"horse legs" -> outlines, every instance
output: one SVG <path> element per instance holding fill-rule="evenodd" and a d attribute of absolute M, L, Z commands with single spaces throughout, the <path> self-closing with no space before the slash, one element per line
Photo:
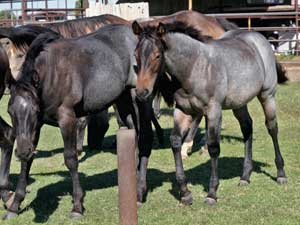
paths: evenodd
<path fill-rule="evenodd" d="M 160 113 L 160 108 L 161 96 L 162 98 L 161 93 L 158 92 L 153 99 L 153 110 L 154 116 L 158 119 L 159 119 L 161 114 Z"/>
<path fill-rule="evenodd" d="M 187 204 L 192 204 L 193 199 L 192 197 L 192 193 L 188 190 L 187 185 L 186 178 L 184 172 L 181 154 L 181 148 L 184 136 L 185 136 L 188 131 L 193 119 L 191 118 L 193 117 L 188 117 L 180 110 L 176 108 L 174 111 L 174 127 L 171 133 L 170 140 L 174 157 L 175 161 L 176 175 L 176 179 L 180 189 L 181 202 L 184 204 L 189 205 Z"/>
<path fill-rule="evenodd" d="M 246 185 L 250 183 L 250 176 L 253 168 L 252 157 L 252 135 L 253 133 L 252 120 L 250 116 L 248 111 L 247 106 L 245 106 L 239 109 L 233 110 L 234 115 L 237 119 L 239 122 L 241 130 L 243 135 L 245 146 L 245 156 L 243 166 L 243 173 L 240 180 L 240 185 Z"/>
<path fill-rule="evenodd" d="M 9 200 L 12 195 L 12 194 L 9 190 L 10 188 L 9 175 L 11 159 L 13 150 L 13 146 L 15 138 L 15 135 L 13 134 L 13 130 L 0 116 L 0 136 L 1 156 L 0 177 L 0 191 L 1 197 L 4 203 L 5 203 Z"/>
<path fill-rule="evenodd" d="M 78 155 L 80 155 L 81 154 L 83 150 L 83 146 L 85 130 L 86 127 L 88 122 L 88 117 L 82 117 L 77 120 L 77 130 L 76 128 L 77 133 L 76 134 L 77 136 L 76 141 L 77 139 L 76 147 Z"/>
<path fill-rule="evenodd" d="M 109 127 L 109 119 L 108 110 L 106 109 L 96 114 L 90 115 L 88 121 L 88 145 L 89 149 L 101 149 L 102 144 L 105 134 L 107 131 Z M 83 141 L 83 134 L 82 136 L 82 143 Z"/>
<path fill-rule="evenodd" d="M 276 116 L 276 106 L 275 101 L 274 94 L 270 95 L 263 95 L 259 96 L 259 101 L 260 101 L 264 111 L 266 121 L 265 122 L 267 128 L 270 136 L 271 136 L 273 142 L 275 153 L 275 162 L 277 169 L 277 181 L 280 185 L 287 182 L 287 180 L 284 169 L 284 161 L 281 154 L 278 141 L 278 128 Z"/>
<path fill-rule="evenodd" d="M 27 162 L 21 162 L 21 170 L 17 186 L 14 196 L 12 204 L 8 207 L 7 211 L 3 218 L 4 220 L 13 218 L 13 217 L 17 216 L 18 211 L 21 203 L 24 199 L 26 194 L 27 178 L 28 178 L 27 175 L 31 166 L 34 157 L 33 157 Z"/>
<path fill-rule="evenodd" d="M 201 121 L 202 117 L 196 117 L 198 118 L 194 119 L 185 138 L 181 149 L 181 153 L 182 159 L 184 159 L 188 157 L 188 153 L 192 150 L 193 142 L 194 139 L 198 129 L 199 125 Z M 188 115 L 185 116 L 189 117 Z"/>
<path fill-rule="evenodd" d="M 220 136 L 222 117 L 222 110 L 221 106 L 217 103 L 213 103 L 208 105 L 208 110 L 206 118 L 207 116 L 208 136 L 207 144 L 208 146 L 208 151 L 211 158 L 211 171 L 209 187 L 209 192 L 205 200 L 205 203 L 212 205 L 216 203 L 217 202 L 217 198 L 216 194 L 219 183 L 218 172 L 218 159 L 220 152 Z"/>
<path fill-rule="evenodd" d="M 83 191 L 80 185 L 78 170 L 78 161 L 76 147 L 76 122 L 77 120 L 73 111 L 66 107 L 60 107 L 58 112 L 59 118 L 59 125 L 64 142 L 64 156 L 65 164 L 69 170 L 72 178 L 73 186 L 73 208 L 71 214 L 71 218 L 79 218 L 83 213 L 83 203 L 82 205 L 84 195 Z"/>
<path fill-rule="evenodd" d="M 162 147 L 164 144 L 164 134 L 163 130 L 158 122 L 156 117 L 154 113 L 154 111 L 152 111 L 152 115 L 151 120 L 153 124 L 154 125 L 158 140 L 159 143 Z"/>
<path fill-rule="evenodd" d="M 138 147 L 139 151 L 138 156 L 139 159 L 137 175 L 137 198 L 138 204 L 142 203 L 145 200 L 147 191 L 147 186 L 146 181 L 148 161 L 151 154 L 152 147 L 153 141 L 153 133 L 151 123 L 151 118 L 153 114 L 152 103 L 151 101 L 141 102 L 137 100 L 138 111 L 139 115 L 139 126 L 138 139 Z"/>

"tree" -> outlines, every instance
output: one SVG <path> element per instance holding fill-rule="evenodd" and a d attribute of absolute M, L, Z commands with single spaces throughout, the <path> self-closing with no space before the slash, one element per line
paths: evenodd
<path fill-rule="evenodd" d="M 0 13 L 0 19 L 16 19 L 16 16 L 12 11 L 8 10 L 1 10 Z"/>

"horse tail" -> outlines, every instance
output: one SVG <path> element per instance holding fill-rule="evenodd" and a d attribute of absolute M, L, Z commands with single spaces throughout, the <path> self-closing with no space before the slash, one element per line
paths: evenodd
<path fill-rule="evenodd" d="M 57 33 L 53 31 L 49 32 L 48 32 L 40 34 L 32 43 L 26 55 L 26 57 L 22 67 L 20 80 L 25 80 L 29 78 L 31 79 L 30 82 L 33 82 L 35 87 L 37 81 L 34 76 L 35 72 L 34 66 L 35 62 L 35 59 L 39 56 L 40 52 L 42 52 L 48 44 L 60 38 L 61 36 Z"/>
<path fill-rule="evenodd" d="M 218 22 L 225 31 L 234 30 L 235 30 L 240 28 L 234 23 L 228 21 L 227 19 L 219 17 L 216 17 L 217 22 Z"/>
<path fill-rule="evenodd" d="M 281 84 L 282 84 L 288 81 L 288 77 L 286 75 L 286 71 L 278 61 L 276 59 L 276 67 L 277 75 L 278 83 Z"/>

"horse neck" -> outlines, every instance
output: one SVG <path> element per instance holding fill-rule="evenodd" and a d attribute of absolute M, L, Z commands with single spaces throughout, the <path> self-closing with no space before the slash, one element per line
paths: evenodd
<path fill-rule="evenodd" d="M 176 77 L 176 78 L 181 84 L 185 83 L 188 79 L 187 78 L 191 75 L 194 64 L 197 59 L 208 56 L 208 46 L 201 42 L 193 39 L 183 34 L 175 33 L 170 34 L 166 35 L 165 42 L 167 46 L 167 49 L 164 54 L 167 71 L 171 74 Z"/>

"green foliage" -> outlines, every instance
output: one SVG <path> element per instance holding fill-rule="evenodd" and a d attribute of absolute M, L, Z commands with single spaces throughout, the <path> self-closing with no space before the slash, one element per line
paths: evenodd
<path fill-rule="evenodd" d="M 300 105 L 300 82 L 291 84 L 279 86 L 277 94 L 277 108 L 279 127 L 279 141 L 285 161 L 285 167 L 289 184 L 282 186 L 278 185 L 274 180 L 276 176 L 276 168 L 274 164 L 274 153 L 271 140 L 264 125 L 264 116 L 258 101 L 254 99 L 248 107 L 254 123 L 253 146 L 254 169 L 251 179 L 251 184 L 246 187 L 238 187 L 238 183 L 242 168 L 243 150 L 242 137 L 239 126 L 231 111 L 224 111 L 221 148 L 221 156 L 219 162 L 219 169 L 220 183 L 218 193 L 218 204 L 211 208 L 202 203 L 207 193 L 207 188 L 209 180 L 209 156 L 199 154 L 204 125 L 202 121 L 200 134 L 196 139 L 192 154 L 184 163 L 189 188 L 193 192 L 194 202 L 192 206 L 183 206 L 177 201 L 178 194 L 175 183 L 174 162 L 170 148 L 168 136 L 173 125 L 171 115 L 172 109 L 164 109 L 160 122 L 165 131 L 165 137 L 166 147 L 162 148 L 155 142 L 149 165 L 148 178 L 149 193 L 146 202 L 138 211 L 140 225 L 197 225 L 201 224 L 222 225 L 264 225 L 292 225 L 299 224 L 300 218 L 299 210 L 300 206 L 300 165 L 299 139 L 300 129 L 299 119 Z M 21 207 L 22 211 L 18 218 L 0 224 L 48 224 L 59 225 L 70 224 L 103 225 L 113 225 L 118 224 L 117 166 L 117 158 L 115 149 L 108 149 L 114 140 L 117 129 L 116 118 L 112 117 L 110 127 L 102 151 L 88 150 L 81 160 L 79 168 L 82 186 L 86 193 L 84 204 L 86 210 L 83 218 L 78 221 L 72 221 L 68 217 L 72 207 L 71 198 L 72 187 L 69 173 L 63 163 L 63 145 L 61 136 L 58 128 L 46 126 L 42 129 L 41 139 L 38 148 L 39 152 L 33 164 L 28 189 L 28 193 Z M 15 185 L 21 164 L 13 157 L 11 172 L 11 180 Z M 8 120 L 7 112 L 7 97 L 1 101 L 0 113 Z M 4 207 L 0 207 L 0 215 L 5 213 Z"/>

